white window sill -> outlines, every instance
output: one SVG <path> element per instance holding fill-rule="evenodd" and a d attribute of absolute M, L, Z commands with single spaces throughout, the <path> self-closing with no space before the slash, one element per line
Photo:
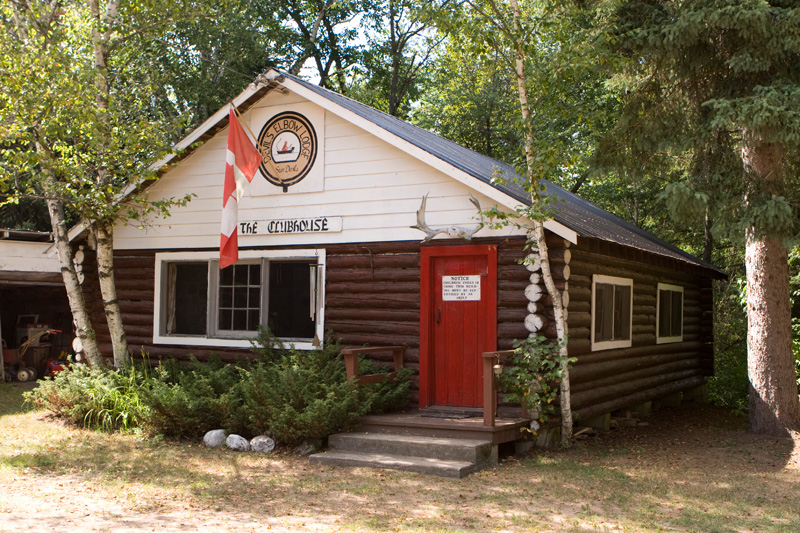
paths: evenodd
<path fill-rule="evenodd" d="M 632 346 L 632 341 L 630 340 L 604 341 L 596 342 L 592 341 L 591 350 L 594 351 L 600 351 L 604 350 L 615 349 L 628 348 Z"/>
<path fill-rule="evenodd" d="M 178 345 L 228 348 L 253 348 L 250 339 L 230 339 L 189 336 L 153 336 L 153 343 L 156 345 Z M 315 349 L 311 340 L 305 341 L 295 341 L 278 339 L 288 348 L 293 346 L 297 350 L 310 350 Z"/>

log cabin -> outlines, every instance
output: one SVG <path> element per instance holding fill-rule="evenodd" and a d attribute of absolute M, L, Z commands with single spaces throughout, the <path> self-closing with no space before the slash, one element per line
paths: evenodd
<path fill-rule="evenodd" d="M 173 209 L 170 217 L 140 225 L 119 224 L 115 229 L 115 267 L 119 297 L 131 350 L 151 353 L 151 357 L 204 358 L 212 352 L 229 361 L 250 357 L 249 341 L 258 325 L 268 325 L 276 336 L 299 349 L 310 349 L 329 334 L 346 346 L 403 346 L 402 364 L 414 369 L 412 404 L 424 410 L 436 406 L 481 410 L 484 400 L 482 354 L 511 349 L 513 341 L 532 334 L 555 337 L 552 309 L 535 260 L 524 266 L 526 229 L 511 226 L 495 230 L 482 225 L 478 210 L 496 206 L 508 213 L 531 199 L 515 182 L 514 167 L 474 152 L 382 112 L 288 74 L 272 69 L 232 100 L 266 158 L 238 205 L 239 263 L 222 271 L 218 268 L 223 185 L 227 148 L 229 107 L 222 108 L 177 145 L 177 152 L 156 164 L 161 177 L 145 190 L 152 201 L 194 193 L 188 205 Z M 572 370 L 572 406 L 582 420 L 702 386 L 713 371 L 712 281 L 725 276 L 720 270 L 551 183 L 543 182 L 556 212 L 545 224 L 554 275 L 566 303 L 569 355 L 578 359 Z M 90 280 L 84 288 L 92 297 L 102 349 L 112 352 L 96 281 Z M 84 271 L 95 271 L 88 254 Z"/>

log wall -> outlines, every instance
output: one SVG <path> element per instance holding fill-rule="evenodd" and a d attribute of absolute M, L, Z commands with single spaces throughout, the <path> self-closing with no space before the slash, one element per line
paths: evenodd
<path fill-rule="evenodd" d="M 713 374 L 713 293 L 709 274 L 689 265 L 593 239 L 582 238 L 577 246 L 570 247 L 569 278 L 563 282 L 568 291 L 568 355 L 578 358 L 570 373 L 573 410 L 580 419 L 622 408 L 701 385 Z M 592 277 L 599 274 L 633 279 L 632 346 L 627 348 L 591 351 L 591 305 Z M 683 340 L 676 343 L 656 344 L 656 307 L 658 282 L 684 287 Z M 554 327 L 545 321 L 542 331 L 549 337 L 555 337 Z"/>
<path fill-rule="evenodd" d="M 706 273 L 683 264 L 583 237 L 577 247 L 549 233 L 548 240 L 555 282 L 566 302 L 570 355 L 578 358 L 571 373 L 573 410 L 585 418 L 702 384 L 713 373 L 712 302 L 711 282 Z M 430 244 L 399 242 L 327 245 L 325 329 L 345 346 L 406 345 L 405 365 L 419 371 L 420 248 Z M 535 259 L 527 267 L 519 262 L 526 257 L 523 236 L 504 239 L 475 239 L 476 244 L 498 244 L 498 350 L 512 349 L 513 340 L 533 334 L 556 338 L 552 306 Z M 130 348 L 136 354 L 147 352 L 153 361 L 166 356 L 186 361 L 191 354 L 202 360 L 214 353 L 227 362 L 254 357 L 247 349 L 152 345 L 155 251 L 116 251 L 115 258 L 117 288 Z M 634 279 L 632 347 L 591 352 L 591 280 L 594 273 Z M 656 289 L 658 282 L 684 286 L 683 342 L 656 345 Z M 101 349 L 106 355 L 112 352 L 96 278 L 96 264 L 89 253 L 83 267 L 88 276 L 84 287 L 91 304 Z M 463 241 L 436 241 L 435 246 L 460 245 Z M 415 373 L 412 402 L 417 402 L 418 377 Z"/>
<path fill-rule="evenodd" d="M 420 250 L 422 245 L 417 241 L 331 245 L 326 247 L 326 279 L 325 330 L 341 341 L 343 346 L 382 345 L 406 345 L 405 364 L 415 370 L 412 401 L 417 402 L 419 360 Z M 153 345 L 153 324 L 155 251 L 135 251 L 115 251 L 115 272 L 119 299 L 130 348 L 134 354 L 147 353 L 152 362 L 164 357 L 187 361 L 191 354 L 201 360 L 208 358 L 212 353 L 229 362 L 255 357 L 248 349 L 168 345 Z M 510 349 L 514 338 L 528 335 L 523 325 L 527 303 L 524 294 L 530 273 L 516 261 L 523 257 L 524 237 L 515 237 L 506 239 L 475 239 L 476 244 L 498 244 L 498 349 Z M 83 268 L 88 277 L 83 289 L 90 304 L 101 350 L 106 354 L 112 354 L 111 340 L 105 322 L 93 254 L 87 253 Z M 463 245 L 464 241 L 435 241 L 436 246 Z"/>

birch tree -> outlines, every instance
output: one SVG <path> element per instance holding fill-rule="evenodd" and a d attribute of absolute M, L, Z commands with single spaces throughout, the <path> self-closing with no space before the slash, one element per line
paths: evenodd
<path fill-rule="evenodd" d="M 114 0 L 101 5 L 99 0 L 89 0 L 88 4 L 76 3 L 15 0 L 0 8 L 2 15 L 2 75 L 6 86 L 0 105 L 1 140 L 5 159 L 0 186 L 12 192 L 12 197 L 37 196 L 46 199 L 73 316 L 89 363 L 102 365 L 102 357 L 96 343 L 94 330 L 75 271 L 64 214 L 65 207 L 77 212 L 97 244 L 98 271 L 104 308 L 112 340 L 115 366 L 122 366 L 129 355 L 115 289 L 113 270 L 113 226 L 119 219 L 139 219 L 154 210 L 166 213 L 171 201 L 148 205 L 144 196 L 133 194 L 125 204 L 119 202 L 122 193 L 133 193 L 143 182 L 154 177 L 147 167 L 168 145 L 169 130 L 150 111 L 146 79 L 148 63 L 137 40 L 167 23 L 174 14 L 156 2 L 121 3 Z"/>
<path fill-rule="evenodd" d="M 536 54 L 536 48 L 530 43 L 537 43 L 537 19 L 529 12 L 523 12 L 517 0 L 511 0 L 507 3 L 496 0 L 466 0 L 466 4 L 483 24 L 478 30 L 483 38 L 498 55 L 504 59 L 513 71 L 516 83 L 524 144 L 523 150 L 524 158 L 523 172 L 526 189 L 530 192 L 531 208 L 524 212 L 531 225 L 529 238 L 541 264 L 542 277 L 552 302 L 559 346 L 559 357 L 561 361 L 560 382 L 561 445 L 565 447 L 571 446 L 573 422 L 570 398 L 569 362 L 566 339 L 566 324 L 562 294 L 557 288 L 551 272 L 548 248 L 545 237 L 544 222 L 548 217 L 548 200 L 539 181 L 544 175 L 541 158 L 535 151 L 537 141 L 533 123 L 528 91 L 530 82 L 528 71 L 531 59 L 530 54 Z"/>

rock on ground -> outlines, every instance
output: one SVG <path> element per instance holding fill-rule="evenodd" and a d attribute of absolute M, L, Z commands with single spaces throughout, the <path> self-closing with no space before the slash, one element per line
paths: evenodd
<path fill-rule="evenodd" d="M 265 435 L 261 435 L 254 438 L 249 442 L 251 450 L 258 452 L 265 453 L 269 453 L 273 451 L 275 447 L 275 441 L 271 438 Z"/>
<path fill-rule="evenodd" d="M 227 447 L 235 451 L 249 451 L 250 447 L 248 441 L 243 436 L 232 434 L 227 437 L 226 442 Z"/>
<path fill-rule="evenodd" d="M 205 446 L 214 448 L 219 447 L 225 445 L 226 441 L 227 434 L 225 430 L 221 429 L 215 429 L 207 432 L 203 439 Z"/>
<path fill-rule="evenodd" d="M 323 444 L 322 439 L 308 439 L 294 449 L 296 452 L 303 456 L 306 456 L 317 452 L 322 450 Z"/>

